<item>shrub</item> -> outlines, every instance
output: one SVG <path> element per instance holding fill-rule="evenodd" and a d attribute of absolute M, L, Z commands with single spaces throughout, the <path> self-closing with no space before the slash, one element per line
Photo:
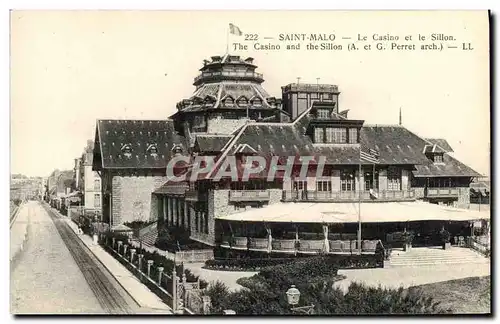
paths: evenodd
<path fill-rule="evenodd" d="M 225 309 L 228 302 L 227 298 L 230 294 L 229 288 L 221 281 L 217 280 L 216 282 L 211 282 L 202 292 L 202 296 L 209 296 L 211 301 L 210 312 L 217 314 L 222 314 L 222 311 Z"/>

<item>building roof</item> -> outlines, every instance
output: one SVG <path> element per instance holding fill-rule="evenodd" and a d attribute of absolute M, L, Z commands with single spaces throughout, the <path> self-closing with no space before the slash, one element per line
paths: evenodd
<path fill-rule="evenodd" d="M 186 151 L 188 147 L 185 138 L 177 135 L 171 120 L 97 120 L 96 135 L 94 153 L 94 169 L 121 168 L 154 169 L 162 169 L 166 168 L 168 162 L 174 154 L 173 150 L 174 146 L 179 145 Z M 128 148 L 130 151 L 130 155 L 126 154 Z M 154 148 L 156 148 L 156 154 L 154 154 Z"/>
<path fill-rule="evenodd" d="M 452 148 L 449 144 L 445 139 L 437 138 L 426 138 L 427 141 L 440 147 L 445 153 L 454 152 Z"/>
<path fill-rule="evenodd" d="M 228 141 L 232 138 L 232 135 L 213 135 L 208 134 L 204 135 L 197 135 L 195 141 L 195 150 L 199 152 L 220 152 Z"/>
<path fill-rule="evenodd" d="M 426 163 L 415 166 L 416 170 L 412 171 L 415 177 L 456 177 L 460 176 L 467 177 L 477 177 L 482 176 L 477 172 L 473 170 L 473 169 L 462 163 L 448 154 L 443 154 L 443 163 L 434 163 L 428 159 L 427 163 Z"/>
<path fill-rule="evenodd" d="M 215 215 L 215 219 L 222 220 L 243 222 L 296 223 L 325 223 L 329 224 L 340 223 L 358 223 L 358 204 L 346 203 L 277 203 L 262 208 L 254 209 L 228 215 Z M 413 222 L 420 221 L 440 220 L 445 221 L 469 221 L 490 218 L 490 212 L 480 212 L 467 209 L 461 209 L 441 206 L 423 202 L 388 202 L 386 203 L 363 203 L 361 211 L 361 219 L 363 223 Z"/>
<path fill-rule="evenodd" d="M 414 164 L 427 163 L 428 159 L 423 153 L 425 141 L 409 131 L 405 128 L 397 125 L 392 126 L 363 126 L 360 135 L 362 149 L 367 150 L 371 149 L 376 150 L 379 154 L 378 158 L 381 164 Z"/>

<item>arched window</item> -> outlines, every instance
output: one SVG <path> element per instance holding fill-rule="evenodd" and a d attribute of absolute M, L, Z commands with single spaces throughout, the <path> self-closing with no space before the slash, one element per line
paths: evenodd
<path fill-rule="evenodd" d="M 233 107 L 234 105 L 234 99 L 232 97 L 228 96 L 225 98 L 224 98 L 223 102 L 224 106 L 229 107 Z"/>
<path fill-rule="evenodd" d="M 125 157 L 130 158 L 132 154 L 132 149 L 130 144 L 124 144 L 121 149 L 121 150 Z"/>
<path fill-rule="evenodd" d="M 237 102 L 237 105 L 240 106 L 247 106 L 248 104 L 248 99 L 245 97 L 240 97 Z"/>

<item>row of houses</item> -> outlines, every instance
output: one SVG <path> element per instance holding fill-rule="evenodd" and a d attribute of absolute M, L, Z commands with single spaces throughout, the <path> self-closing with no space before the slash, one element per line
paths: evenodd
<path fill-rule="evenodd" d="M 91 216 L 93 218 L 96 216 L 100 217 L 101 213 L 101 186 L 100 177 L 92 169 L 93 141 L 89 140 L 84 148 L 80 157 L 74 159 L 74 169 L 65 171 L 54 170 L 46 181 L 45 200 L 65 214 L 70 206 L 79 207 L 75 209 L 79 214 Z"/>

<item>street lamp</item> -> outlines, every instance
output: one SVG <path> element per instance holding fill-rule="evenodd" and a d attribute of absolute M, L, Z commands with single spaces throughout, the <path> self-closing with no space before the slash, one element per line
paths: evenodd
<path fill-rule="evenodd" d="M 290 289 L 286 292 L 288 304 L 292 306 L 297 305 L 300 299 L 300 291 L 294 286 L 296 285 L 292 285 Z"/>
<path fill-rule="evenodd" d="M 298 305 L 300 298 L 300 292 L 296 287 L 295 285 L 292 285 L 290 289 L 288 289 L 286 293 L 288 305 L 292 306 L 290 310 L 294 313 L 301 314 L 313 314 L 314 306 L 314 305 L 298 307 L 293 307 L 297 305 Z"/>

